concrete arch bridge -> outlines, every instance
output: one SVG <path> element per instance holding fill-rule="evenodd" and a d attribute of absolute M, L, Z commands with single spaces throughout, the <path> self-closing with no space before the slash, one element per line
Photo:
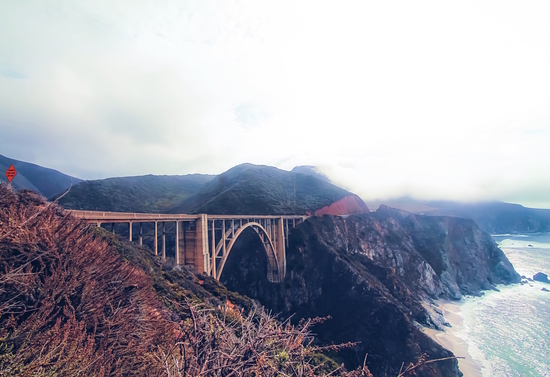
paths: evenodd
<path fill-rule="evenodd" d="M 143 223 L 154 223 L 154 245 L 153 250 L 155 255 L 159 255 L 159 227 L 160 225 L 161 255 L 166 258 L 166 223 L 175 223 L 175 259 L 177 265 L 191 266 L 197 273 L 205 273 L 219 281 L 228 257 L 236 241 L 243 231 L 250 227 L 256 232 L 262 241 L 267 257 L 267 277 L 270 282 L 279 283 L 284 280 L 286 272 L 286 251 L 289 229 L 304 221 L 308 216 L 296 215 L 271 216 L 267 215 L 218 215 L 196 214 L 155 214 L 68 210 L 71 215 L 97 225 L 110 224 L 113 232 L 115 223 L 128 223 L 129 240 L 133 242 L 133 232 L 134 224 L 138 224 L 138 235 L 137 240 L 141 246 L 143 242 Z"/>

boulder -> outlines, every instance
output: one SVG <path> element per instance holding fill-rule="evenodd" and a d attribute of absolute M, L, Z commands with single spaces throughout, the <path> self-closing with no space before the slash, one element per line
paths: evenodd
<path fill-rule="evenodd" d="M 544 287 L 541 289 L 541 290 L 545 292 L 550 292 L 550 290 L 549 290 Z"/>
<path fill-rule="evenodd" d="M 545 274 L 541 272 L 539 272 L 533 276 L 533 280 L 536 281 L 547 283 L 550 283 L 550 282 L 548 279 L 548 275 Z"/>

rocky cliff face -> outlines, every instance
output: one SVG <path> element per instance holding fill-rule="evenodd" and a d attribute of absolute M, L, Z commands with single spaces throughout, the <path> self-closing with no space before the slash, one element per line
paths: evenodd
<path fill-rule="evenodd" d="M 464 219 L 413 215 L 383 207 L 376 213 L 339 218 L 330 216 L 312 217 L 291 232 L 291 244 L 287 251 L 287 276 L 283 284 L 269 284 L 265 278 L 266 262 L 262 246 L 253 232 L 243 236 L 227 263 L 222 279 L 228 288 L 257 299 L 267 307 L 286 316 L 294 314 L 296 318 L 331 315 L 332 319 L 319 326 L 316 330 L 322 343 L 358 341 L 359 345 L 338 355 L 352 368 L 362 362 L 368 352 L 367 365 L 375 376 L 396 376 L 402 363 L 414 362 L 425 352 L 431 359 L 450 356 L 449 352 L 435 343 L 422 332 L 420 325 L 437 327 L 437 321 L 431 317 L 427 308 L 431 300 L 440 297 L 456 299 L 465 294 L 476 294 L 497 284 L 519 281 L 519 277 L 505 256 L 486 233 L 480 230 L 473 221 Z M 431 364 L 418 373 L 424 376 L 460 376 L 455 360 Z"/>

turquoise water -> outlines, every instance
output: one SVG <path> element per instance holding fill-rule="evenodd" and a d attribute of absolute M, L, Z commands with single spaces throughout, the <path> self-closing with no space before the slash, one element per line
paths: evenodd
<path fill-rule="evenodd" d="M 529 284 L 500 287 L 501 292 L 490 292 L 479 298 L 467 298 L 461 308 L 464 324 L 464 338 L 468 341 L 470 355 L 482 366 L 483 376 L 502 377 L 523 376 L 550 377 L 550 292 L 541 291 L 542 287 L 550 288 L 550 284 L 529 281 Z M 492 236 L 520 274 L 529 277 L 540 271 L 550 275 L 550 233 L 526 235 L 501 235 Z"/>

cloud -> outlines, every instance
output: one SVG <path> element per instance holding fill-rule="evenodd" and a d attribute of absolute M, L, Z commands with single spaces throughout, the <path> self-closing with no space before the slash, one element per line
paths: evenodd
<path fill-rule="evenodd" d="M 17 71 L 10 68 L 4 67 L 6 68 L 0 68 L 0 75 L 3 76 L 7 78 L 16 79 L 23 79 L 28 77 L 26 75 L 22 73 Z"/>
<path fill-rule="evenodd" d="M 550 26 L 545 18 L 550 6 L 541 0 L 522 4 L 512 1 L 443 3 L 421 2 L 374 3 L 346 2 L 337 6 L 317 2 L 171 1 L 104 1 L 40 3 L 32 0 L 0 4 L 0 77 L 0 153 L 54 168 L 84 178 L 139 174 L 218 173 L 240 162 L 269 164 L 288 169 L 305 164 L 321 166 L 329 176 L 367 199 L 406 195 L 422 198 L 461 199 L 510 199 L 550 204 L 543 196 L 548 184 L 541 173 L 550 167 L 549 133 L 550 104 L 550 50 L 546 47 Z"/>

